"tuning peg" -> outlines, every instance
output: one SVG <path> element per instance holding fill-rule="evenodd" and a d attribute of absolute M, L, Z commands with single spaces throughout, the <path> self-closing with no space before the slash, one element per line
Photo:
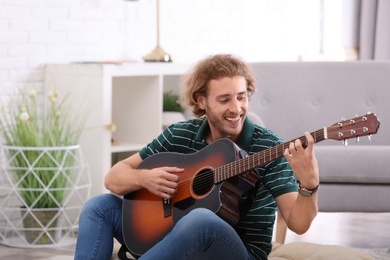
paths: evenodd
<path fill-rule="evenodd" d="M 369 141 L 372 141 L 372 134 L 369 134 L 368 137 Z"/>
<path fill-rule="evenodd" d="M 345 139 L 343 141 L 344 146 L 347 147 L 348 145 L 348 141 L 349 140 Z"/>
<path fill-rule="evenodd" d="M 342 120 L 336 124 L 339 126 L 337 127 L 342 128 L 343 126 L 343 122 L 345 122 L 345 118 L 344 117 L 340 119 Z"/>
<path fill-rule="evenodd" d="M 356 137 L 356 143 L 358 144 L 360 141 L 360 137 Z"/>

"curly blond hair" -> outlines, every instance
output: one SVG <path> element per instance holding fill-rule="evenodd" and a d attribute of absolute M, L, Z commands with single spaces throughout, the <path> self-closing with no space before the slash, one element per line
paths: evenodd
<path fill-rule="evenodd" d="M 197 94 L 206 95 L 208 84 L 211 80 L 217 80 L 226 77 L 230 77 L 241 76 L 245 78 L 247 86 L 247 90 L 249 98 L 255 91 L 255 87 L 254 85 L 255 79 L 253 75 L 252 68 L 245 61 L 240 58 L 230 54 L 216 54 L 218 55 L 209 56 L 200 61 L 184 76 L 182 81 L 180 101 L 183 107 L 192 107 L 192 112 L 195 116 L 200 117 L 204 115 L 205 111 L 199 108 L 197 100 Z"/>

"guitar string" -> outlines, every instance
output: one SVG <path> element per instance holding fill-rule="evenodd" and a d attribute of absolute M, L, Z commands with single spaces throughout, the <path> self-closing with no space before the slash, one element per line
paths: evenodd
<path fill-rule="evenodd" d="M 275 159 L 282 156 L 285 149 L 289 146 L 290 142 L 287 142 L 263 151 L 238 160 L 219 167 L 214 170 L 209 170 L 205 172 L 201 172 L 202 176 L 196 176 L 196 180 L 193 187 L 194 190 L 205 188 L 210 186 L 210 178 L 214 179 L 214 184 L 254 168 L 258 165 L 266 163 Z M 191 178 L 183 181 L 181 185 L 177 188 L 180 189 L 185 186 L 185 187 L 191 182 L 192 176 Z M 303 144 L 306 140 L 304 136 L 299 138 Z M 313 135 L 318 136 L 318 131 L 313 133 Z M 269 160 L 265 159 L 269 156 Z M 209 176 L 214 173 L 211 177 Z"/>
<path fill-rule="evenodd" d="M 292 140 L 276 146 L 275 146 L 263 151 L 235 161 L 222 166 L 218 167 L 214 170 L 210 170 L 205 172 L 202 172 L 202 176 L 192 176 L 197 178 L 194 184 L 194 189 L 202 188 L 204 184 L 205 185 L 209 186 L 210 182 L 210 173 L 214 180 L 214 184 L 218 183 L 236 175 L 243 173 L 249 170 L 266 163 L 274 160 L 280 157 L 284 154 L 285 149 L 288 148 L 290 143 L 296 140 Z M 337 123 L 331 126 L 327 127 L 328 133 L 330 133 L 337 129 L 344 127 L 347 125 L 353 125 L 365 121 L 358 119 L 353 124 L 350 120 L 342 123 L 341 125 Z M 316 143 L 325 139 L 324 132 L 324 128 L 311 133 L 314 138 L 314 142 Z M 191 182 L 192 177 L 186 180 L 185 180 L 179 185 L 178 189 L 185 187 Z M 305 148 L 307 145 L 305 136 L 301 136 L 303 137 L 298 138 L 303 144 Z M 267 161 L 267 155 L 270 158 Z M 342 136 L 338 137 L 342 139 Z M 348 135 L 347 138 L 351 138 Z"/>
<path fill-rule="evenodd" d="M 283 154 L 287 144 L 282 144 L 284 145 L 278 147 L 274 152 L 270 151 L 268 156 L 266 151 L 261 152 L 257 154 L 251 155 L 245 158 L 232 162 L 217 168 L 214 170 L 210 170 L 202 172 L 202 176 L 197 176 L 192 189 L 196 190 L 204 188 L 210 186 L 210 177 L 214 180 L 212 183 L 213 185 L 234 176 L 238 175 L 256 167 L 257 165 L 262 164 L 267 162 L 266 157 L 270 157 L 269 159 L 270 161 L 279 157 L 279 154 Z M 187 188 L 187 187 L 191 181 L 192 177 L 185 180 L 178 186 L 178 190 L 182 188 Z M 214 173 L 214 175 L 211 174 Z"/>
<path fill-rule="evenodd" d="M 235 161 L 222 166 L 218 167 L 214 170 L 203 171 L 202 176 L 194 175 L 190 178 L 186 179 L 179 183 L 178 190 L 183 188 L 187 188 L 188 185 L 195 176 L 196 180 L 194 183 L 194 189 L 202 188 L 206 183 L 209 187 L 211 177 L 214 179 L 213 184 L 215 184 L 234 176 L 244 172 L 272 161 L 280 157 L 284 154 L 285 149 L 288 148 L 290 143 L 296 140 L 292 140 L 276 146 L 275 146 L 263 151 Z M 353 125 L 359 123 L 367 121 L 359 119 L 360 120 L 355 119 L 355 121 L 347 120 L 341 124 L 337 123 L 331 126 L 327 127 L 328 133 L 343 127 L 347 125 Z M 314 142 L 316 143 L 325 139 L 324 132 L 324 128 L 311 133 L 314 138 Z M 306 148 L 307 145 L 305 135 L 299 138 Z M 269 160 L 266 160 L 267 156 L 269 157 Z M 338 137 L 342 139 L 342 136 Z M 347 138 L 351 138 L 348 135 Z M 237 172 L 237 168 L 240 169 Z M 333 139 L 338 139 L 334 137 Z M 245 167 L 243 170 L 243 166 Z"/>
<path fill-rule="evenodd" d="M 226 164 L 222 166 L 218 167 L 213 170 L 204 171 L 193 176 L 180 182 L 178 186 L 177 191 L 187 187 L 193 178 L 197 179 L 195 180 L 193 186 L 193 190 L 200 190 L 209 186 L 210 186 L 210 179 L 213 178 L 212 186 L 231 177 L 235 176 L 248 171 L 258 166 L 265 164 L 283 156 L 285 149 L 288 148 L 290 143 L 295 141 L 294 140 L 286 142 L 249 156 Z M 324 129 L 321 129 L 311 133 L 314 138 L 316 142 L 323 140 L 324 136 Z M 307 147 L 305 135 L 299 138 L 304 145 Z M 197 175 L 202 174 L 201 177 Z"/>

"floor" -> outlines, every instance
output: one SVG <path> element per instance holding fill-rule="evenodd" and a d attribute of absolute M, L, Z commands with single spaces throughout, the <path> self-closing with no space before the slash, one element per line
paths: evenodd
<path fill-rule="evenodd" d="M 318 243 L 323 244 L 342 245 L 357 248 L 390 248 L 390 213 L 376 213 L 372 214 L 364 213 L 320 213 L 314 221 L 311 228 L 306 234 L 299 236 L 291 232 L 287 232 L 286 239 L 286 243 L 297 241 Z M 32 260 L 39 259 L 73 260 L 74 246 L 70 246 L 58 248 L 47 248 L 29 249 L 12 247 L 8 247 L 0 245 L 0 259 L 5 260 L 17 260 L 28 259 Z M 114 251 L 118 250 L 119 245 L 115 245 Z M 112 259 L 118 259 L 114 255 Z"/>
<path fill-rule="evenodd" d="M 288 231 L 286 238 L 286 243 L 294 241 L 300 241 L 324 244 L 334 244 L 347 246 L 357 248 L 390 248 L 390 213 L 319 213 L 308 232 L 300 236 Z"/>

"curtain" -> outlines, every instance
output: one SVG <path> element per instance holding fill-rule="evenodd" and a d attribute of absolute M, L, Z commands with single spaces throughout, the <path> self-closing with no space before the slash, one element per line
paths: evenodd
<path fill-rule="evenodd" d="M 362 60 L 390 60 L 390 0 L 361 0 L 360 19 L 360 24 L 359 45 L 360 53 L 359 58 Z"/>

